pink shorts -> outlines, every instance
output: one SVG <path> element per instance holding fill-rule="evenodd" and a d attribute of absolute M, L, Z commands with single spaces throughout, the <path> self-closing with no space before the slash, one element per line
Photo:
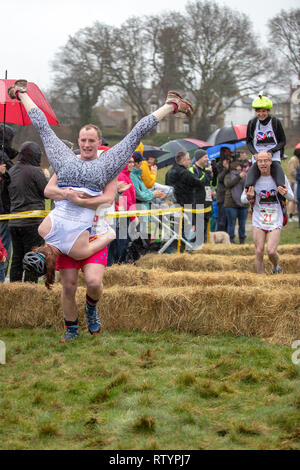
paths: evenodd
<path fill-rule="evenodd" d="M 106 246 L 105 248 L 96 253 L 88 258 L 81 260 L 76 260 L 64 254 L 58 256 L 56 263 L 56 270 L 59 271 L 63 269 L 81 269 L 83 272 L 83 267 L 87 264 L 100 264 L 106 267 L 107 265 L 108 249 Z"/>

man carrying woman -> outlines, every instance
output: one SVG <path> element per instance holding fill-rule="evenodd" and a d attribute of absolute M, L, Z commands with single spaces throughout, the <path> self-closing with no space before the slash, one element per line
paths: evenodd
<path fill-rule="evenodd" d="M 102 154 L 98 157 L 97 151 L 100 144 L 100 136 L 95 126 L 89 125 L 85 126 L 80 130 L 78 142 L 80 150 L 80 155 L 76 156 L 55 134 L 49 125 L 43 113 L 35 104 L 26 92 L 27 84 L 26 80 L 18 80 L 9 91 L 10 97 L 20 100 L 39 134 L 44 145 L 47 157 L 57 176 L 58 189 L 54 198 L 57 200 L 64 197 L 75 206 L 92 209 L 91 217 L 95 208 L 95 201 L 99 204 L 108 201 L 102 201 L 109 182 L 112 190 L 107 196 L 109 200 L 113 192 L 113 181 L 124 167 L 145 134 L 156 126 L 160 120 L 172 113 L 180 112 L 192 116 L 193 110 L 191 103 L 184 99 L 175 91 L 169 91 L 165 104 L 153 113 L 141 119 L 127 136 L 119 143 Z M 60 252 L 68 254 L 77 240 L 73 235 L 76 230 L 79 238 L 83 233 L 85 238 L 82 245 L 85 251 L 89 236 L 88 231 L 93 217 L 85 220 L 84 224 L 73 207 L 68 219 L 68 211 L 64 212 L 66 218 L 63 224 L 57 224 L 55 218 L 50 218 L 49 231 L 44 236 L 51 234 L 51 244 L 47 245 L 44 254 L 39 247 L 36 260 L 32 257 L 31 269 L 35 269 L 35 261 L 39 268 L 42 275 L 43 271 L 41 264 L 46 268 L 48 260 L 51 265 Z M 93 297 L 87 296 L 86 312 L 88 317 L 89 330 L 92 335 L 100 331 L 100 323 L 98 319 L 96 306 L 100 295 L 105 263 L 101 264 L 99 260 L 90 261 L 86 265 L 95 264 L 93 268 L 84 268 L 85 278 L 91 287 Z M 63 291 L 63 307 L 67 331 L 65 336 L 61 341 L 65 342 L 78 337 L 78 318 L 75 297 L 78 275 L 68 273 L 62 275 Z M 102 239 L 93 242 L 95 250 L 91 256 L 97 255 Z M 74 267 L 64 265 L 63 269 L 67 272 Z M 60 230 L 64 230 L 64 239 L 60 239 L 59 234 Z M 78 256 L 76 260 L 82 264 L 83 260 Z M 97 265 L 97 271 L 98 275 L 93 276 Z M 86 191 L 91 197 L 86 198 Z M 88 270 L 93 272 L 89 277 Z"/>

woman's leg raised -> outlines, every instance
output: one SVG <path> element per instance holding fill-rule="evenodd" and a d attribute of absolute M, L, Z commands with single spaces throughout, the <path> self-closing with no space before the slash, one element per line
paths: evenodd
<path fill-rule="evenodd" d="M 72 248 L 68 254 L 71 257 L 76 260 L 80 260 L 85 259 L 91 256 L 97 252 L 105 248 L 109 243 L 115 239 L 115 232 L 113 229 L 109 228 L 107 232 L 91 241 L 88 240 L 90 235 L 87 230 L 82 233 L 77 239 Z"/>
<path fill-rule="evenodd" d="M 18 92 L 18 86 L 11 87 L 9 94 L 12 98 L 18 99 L 23 105 L 31 120 L 33 125 L 41 137 L 46 153 L 48 159 L 56 174 L 62 165 L 68 164 L 68 159 L 74 159 L 74 154 L 56 135 L 48 123 L 45 115 L 37 106 L 27 93 L 26 90 L 26 81 L 21 80 L 25 83 L 24 87 L 25 91 L 19 92 L 16 96 L 16 88 Z"/>

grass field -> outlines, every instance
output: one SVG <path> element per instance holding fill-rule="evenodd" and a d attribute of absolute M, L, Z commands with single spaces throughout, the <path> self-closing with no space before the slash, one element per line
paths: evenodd
<path fill-rule="evenodd" d="M 1 329 L 0 336 L 7 346 L 7 365 L 0 366 L 0 449 L 178 449 L 300 449 L 300 421 L 299 366 L 293 365 L 291 358 L 292 349 L 275 345 L 268 345 L 257 339 L 224 335 L 215 337 L 190 335 L 168 331 L 158 334 L 135 333 L 124 331 L 92 337 L 85 333 L 70 345 L 59 344 L 57 334 L 51 330 Z"/>

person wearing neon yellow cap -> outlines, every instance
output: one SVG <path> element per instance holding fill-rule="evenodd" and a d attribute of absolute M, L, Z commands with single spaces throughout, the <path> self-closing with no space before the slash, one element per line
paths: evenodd
<path fill-rule="evenodd" d="M 246 141 L 248 148 L 252 155 L 252 166 L 248 172 L 245 183 L 245 187 L 254 186 L 256 181 L 260 176 L 256 161 L 257 154 L 262 151 L 266 151 L 272 155 L 271 174 L 277 185 L 278 186 L 284 186 L 285 182 L 285 176 L 281 166 L 281 160 L 286 142 L 285 134 L 281 123 L 279 119 L 270 115 L 270 110 L 272 109 L 273 105 L 272 101 L 261 94 L 252 102 L 252 107 L 256 113 L 256 117 L 250 120 L 247 127 L 247 136 Z"/>

